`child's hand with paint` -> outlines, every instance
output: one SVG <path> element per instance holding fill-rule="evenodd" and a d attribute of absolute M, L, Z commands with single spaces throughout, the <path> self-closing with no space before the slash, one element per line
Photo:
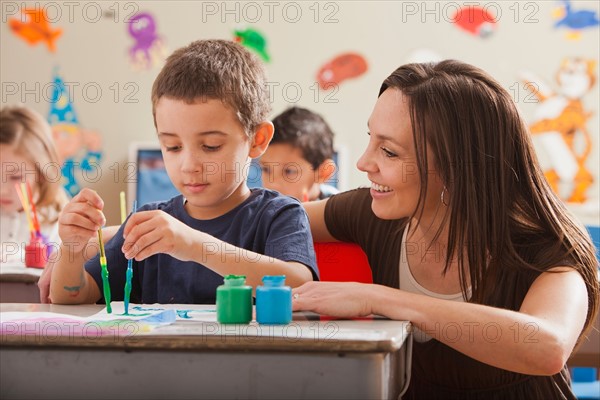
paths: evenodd
<path fill-rule="evenodd" d="M 190 227 L 166 213 L 160 210 L 153 210 L 151 211 L 141 211 L 131 215 L 126 223 L 123 234 L 125 240 L 123 246 L 122 251 L 127 259 L 135 258 L 135 260 L 140 261 L 159 253 L 169 254 L 171 256 L 182 261 L 188 261 L 193 259 L 194 247 L 192 239 L 197 236 L 200 232 Z"/>
<path fill-rule="evenodd" d="M 86 248 L 88 241 L 96 235 L 98 231 L 105 223 L 106 219 L 102 211 L 104 206 L 104 202 L 96 192 L 85 187 L 81 192 L 76 195 L 64 208 L 59 217 L 59 234 L 63 243 L 69 246 L 66 248 L 76 254 L 80 253 Z"/>

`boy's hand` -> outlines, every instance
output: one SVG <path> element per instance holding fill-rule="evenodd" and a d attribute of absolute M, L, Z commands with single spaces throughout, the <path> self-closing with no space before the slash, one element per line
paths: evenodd
<path fill-rule="evenodd" d="M 159 210 L 137 212 L 132 215 L 127 222 L 123 233 L 125 240 L 122 249 L 127 259 L 135 258 L 138 262 L 155 254 L 162 253 L 168 254 L 182 261 L 190 261 L 194 252 L 193 243 L 191 239 L 196 231 L 164 212 Z"/>
<path fill-rule="evenodd" d="M 59 217 L 59 235 L 66 248 L 76 253 L 80 253 L 85 249 L 89 239 L 96 235 L 96 232 L 105 224 L 106 220 L 102 210 L 104 206 L 103 201 L 95 191 L 85 188 L 81 192 L 74 197 L 63 209 Z"/>
<path fill-rule="evenodd" d="M 50 287 L 52 271 L 54 264 L 54 260 L 48 262 L 47 266 L 44 269 L 37 283 L 40 293 L 40 303 L 47 304 L 51 303 L 50 294 Z"/>

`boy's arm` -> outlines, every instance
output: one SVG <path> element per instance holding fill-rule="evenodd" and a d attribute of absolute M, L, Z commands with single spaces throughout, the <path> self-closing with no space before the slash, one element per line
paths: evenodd
<path fill-rule="evenodd" d="M 84 252 L 76 253 L 70 251 L 69 246 L 63 244 L 60 248 L 61 254 L 60 258 L 56 261 L 52 270 L 50 285 L 50 299 L 53 304 L 88 304 L 97 302 L 100 298 L 100 291 L 96 283 L 89 273 L 85 271 L 84 266 L 86 259 Z"/>
<path fill-rule="evenodd" d="M 96 283 L 84 269 L 84 264 L 86 260 L 86 250 L 89 240 L 95 236 L 97 231 L 105 223 L 105 218 L 102 212 L 103 201 L 93 190 L 84 189 L 64 207 L 59 218 L 59 232 L 62 242 L 57 259 L 53 267 L 50 285 L 50 297 L 53 303 L 64 304 L 71 304 L 94 303 L 100 299 L 100 292 Z"/>
<path fill-rule="evenodd" d="M 203 232 L 195 230 L 160 210 L 134 213 L 125 228 L 126 242 L 123 247 L 126 258 L 135 258 L 138 262 L 158 253 L 165 253 L 182 261 L 193 261 L 203 265 L 222 276 L 230 274 L 245 275 L 247 284 L 255 287 L 262 284 L 262 276 L 267 275 L 286 275 L 286 285 L 295 287 L 314 279 L 308 267 L 300 262 L 288 261 L 282 261 L 273 257 L 259 254 L 230 244 Z"/>
<path fill-rule="evenodd" d="M 39 279 L 37 285 L 40 292 L 40 303 L 51 303 L 50 294 L 50 288 L 52 272 L 55 263 L 59 260 L 52 257 Z M 96 255 L 98 251 L 98 239 L 96 235 L 88 241 L 88 244 L 85 249 L 86 253 L 85 254 L 86 259 L 90 259 Z M 103 240 L 105 244 L 113 237 L 120 226 L 110 226 L 102 228 L 103 234 Z"/>
<path fill-rule="evenodd" d="M 286 275 L 286 284 L 295 287 L 312 280 L 317 276 L 313 244 L 306 216 L 297 202 L 294 207 L 284 210 L 270 225 L 269 238 L 266 238 L 265 255 L 232 245 L 206 233 L 193 229 L 182 222 L 161 211 L 144 211 L 133 214 L 126 223 L 124 231 L 125 239 L 123 250 L 126 258 L 135 258 L 138 262 L 158 253 L 165 253 L 182 261 L 192 261 L 201 264 L 222 276 L 230 274 L 245 275 L 247 284 L 255 287 L 262 284 L 262 276 L 267 275 Z"/>
<path fill-rule="evenodd" d="M 262 277 L 266 275 L 286 275 L 285 283 L 293 288 L 313 280 L 312 274 L 308 267 L 300 262 L 290 261 L 284 261 L 265 255 L 260 254 L 229 244 L 203 232 L 195 231 L 196 235 L 193 239 L 192 249 L 196 249 L 192 260 L 205 266 L 223 276 L 230 274 L 246 275 L 246 284 L 255 287 L 262 285 Z"/>

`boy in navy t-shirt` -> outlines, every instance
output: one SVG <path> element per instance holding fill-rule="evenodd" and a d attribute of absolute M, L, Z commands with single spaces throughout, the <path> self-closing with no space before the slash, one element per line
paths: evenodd
<path fill-rule="evenodd" d="M 258 157 L 265 151 L 273 135 L 273 124 L 266 120 L 270 108 L 263 67 L 254 56 L 237 43 L 221 40 L 204 40 L 195 42 L 172 53 L 153 84 L 152 93 L 153 114 L 167 172 L 174 185 L 183 194 L 165 202 L 146 205 L 128 219 L 106 246 L 112 300 L 123 300 L 127 259 L 135 258 L 131 301 L 141 303 L 214 303 L 218 286 L 227 274 L 247 275 L 247 284 L 256 287 L 264 275 L 286 275 L 286 283 L 294 287 L 318 277 L 308 219 L 301 205 L 296 201 L 268 190 L 247 188 L 246 179 L 250 159 Z M 52 302 L 65 304 L 94 303 L 103 299 L 101 271 L 98 256 L 86 262 L 85 249 L 88 241 L 105 222 L 102 199 L 93 191 L 84 188 L 64 209 L 59 220 L 59 232 L 63 243 L 62 256 L 53 268 L 50 291 Z"/>

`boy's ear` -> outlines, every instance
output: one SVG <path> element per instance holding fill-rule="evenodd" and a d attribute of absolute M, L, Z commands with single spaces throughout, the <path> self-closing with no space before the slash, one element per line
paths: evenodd
<path fill-rule="evenodd" d="M 266 150 L 273 136 L 274 132 L 274 124 L 270 121 L 263 121 L 257 128 L 254 137 L 252 141 L 250 150 L 249 157 L 253 158 L 257 158 L 261 156 Z"/>
<path fill-rule="evenodd" d="M 317 178 L 317 183 L 324 183 L 332 177 L 336 170 L 336 165 L 332 159 L 327 159 L 318 167 Z"/>

